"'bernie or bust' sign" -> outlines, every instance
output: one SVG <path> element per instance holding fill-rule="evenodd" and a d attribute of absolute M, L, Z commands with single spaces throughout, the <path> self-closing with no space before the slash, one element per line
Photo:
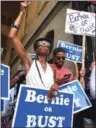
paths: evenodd
<path fill-rule="evenodd" d="M 21 85 L 16 106 L 16 108 L 13 120 L 12 127 L 43 127 L 41 128 L 48 127 L 63 127 L 68 128 L 72 127 L 72 123 L 73 117 L 72 118 L 73 112 L 73 94 L 61 93 L 60 91 L 57 96 L 57 97 L 51 100 L 48 100 L 46 96 L 48 92 L 47 90 L 36 89 L 25 85 Z"/>

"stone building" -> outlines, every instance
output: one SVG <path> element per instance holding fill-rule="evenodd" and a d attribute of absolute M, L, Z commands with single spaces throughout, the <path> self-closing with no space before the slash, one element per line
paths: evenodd
<path fill-rule="evenodd" d="M 21 39 L 25 49 L 26 49 L 26 52 L 30 53 L 34 53 L 33 47 L 33 43 L 37 38 L 41 37 L 48 36 L 52 39 L 53 43 L 53 50 L 57 45 L 58 40 L 61 40 L 66 41 L 72 43 L 74 43 L 74 39 L 73 35 L 65 33 L 65 25 L 66 13 L 66 9 L 68 8 L 72 9 L 72 2 L 70 1 L 63 1 L 51 0 L 49 1 L 32 1 L 30 6 L 28 8 L 26 13 L 23 18 L 23 23 L 22 21 L 21 28 L 19 34 L 20 39 Z M 11 69 L 11 75 L 12 75 L 16 72 L 16 68 L 17 70 L 23 68 L 21 60 L 18 58 L 13 47 L 10 43 L 7 38 L 10 27 L 12 23 L 15 19 L 19 11 L 20 6 L 20 2 L 16 1 L 2 1 L 1 4 L 1 19 L 2 17 L 1 24 L 2 22 L 1 30 L 2 38 L 1 36 L 2 42 L 1 44 L 4 49 L 5 49 L 3 54 L 1 55 L 3 56 L 2 63 L 4 63 L 10 65 Z M 66 60 L 65 66 L 69 67 L 74 73 L 74 68 L 71 62 L 67 62 Z M 92 53 L 93 52 L 92 45 L 90 45 L 91 48 L 90 53 Z M 49 61 L 51 57 L 52 59 L 52 53 L 51 56 L 49 57 Z M 6 7 L 6 11 L 5 9 Z"/>

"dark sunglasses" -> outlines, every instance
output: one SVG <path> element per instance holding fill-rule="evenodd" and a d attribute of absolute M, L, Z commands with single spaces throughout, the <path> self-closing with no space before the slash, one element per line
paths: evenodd
<path fill-rule="evenodd" d="M 56 59 L 58 60 L 62 60 L 60 59 L 65 60 L 65 57 L 58 57 L 57 55 Z"/>

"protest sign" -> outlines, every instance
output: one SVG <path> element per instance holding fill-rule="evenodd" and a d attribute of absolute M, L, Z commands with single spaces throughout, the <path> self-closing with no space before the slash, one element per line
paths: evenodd
<path fill-rule="evenodd" d="M 17 100 L 17 102 L 14 116 L 13 118 L 12 127 L 67 127 L 72 127 L 72 122 L 73 118 L 72 114 L 73 110 L 73 94 L 62 93 L 60 92 L 54 99 L 50 100 L 47 99 L 48 90 L 37 89 L 30 87 L 27 85 L 20 85 L 20 88 Z"/>
<path fill-rule="evenodd" d="M 9 100 L 9 93 L 10 79 L 10 70 L 9 66 L 2 64 L 1 63 L 0 69 L 1 83 L 1 99 Z"/>
<path fill-rule="evenodd" d="M 1 112 L 4 113 L 5 109 L 4 102 L 5 101 L 1 99 Z"/>
<path fill-rule="evenodd" d="M 79 81 L 77 80 L 72 81 L 74 82 L 70 82 L 66 84 L 60 86 L 59 90 L 61 90 L 61 92 L 73 93 L 74 95 L 74 101 L 73 99 L 74 103 L 74 113 L 76 113 L 86 109 L 92 106 L 92 105 L 85 92 L 84 91 L 84 90 L 81 85 Z"/>
<path fill-rule="evenodd" d="M 65 26 L 65 32 L 68 33 L 78 35 L 93 36 L 95 36 L 96 31 L 95 20 L 95 13 L 92 13 L 80 11 L 69 9 L 67 9 L 66 21 Z"/>
<path fill-rule="evenodd" d="M 9 100 L 5 100 L 1 99 L 1 112 L 4 113 L 6 112 L 9 106 L 9 105 L 14 103 L 14 88 L 10 89 L 12 90 L 9 90 L 10 99 Z"/>
<path fill-rule="evenodd" d="M 59 40 L 57 46 L 57 47 L 61 47 L 64 48 L 64 49 L 66 53 L 66 60 L 74 61 L 80 63 L 82 63 L 82 47 L 78 45 L 77 45 L 67 42 Z"/>

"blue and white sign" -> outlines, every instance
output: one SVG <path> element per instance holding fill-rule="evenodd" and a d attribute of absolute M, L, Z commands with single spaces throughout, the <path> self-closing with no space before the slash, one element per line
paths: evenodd
<path fill-rule="evenodd" d="M 3 51 L 3 48 L 0 48 L 0 55 Z"/>
<path fill-rule="evenodd" d="M 57 46 L 57 47 L 61 47 L 64 48 L 64 49 L 66 53 L 66 60 L 72 61 L 80 63 L 82 63 L 82 47 L 78 45 L 77 45 L 67 42 L 59 40 Z"/>
<path fill-rule="evenodd" d="M 1 63 L 0 69 L 1 83 L 1 99 L 9 100 L 9 95 L 10 81 L 10 70 L 9 66 L 2 64 Z"/>
<path fill-rule="evenodd" d="M 0 100 L 1 104 L 1 112 L 4 113 L 5 109 L 4 100 Z"/>
<path fill-rule="evenodd" d="M 1 112 L 6 113 L 7 109 L 8 109 L 9 105 L 14 103 L 14 88 L 10 89 L 9 93 L 10 91 L 10 99 L 8 100 L 2 100 L 1 98 Z"/>
<path fill-rule="evenodd" d="M 72 127 L 72 123 L 73 117 L 72 118 L 73 112 L 73 94 L 61 93 L 60 91 L 57 96 L 57 97 L 51 100 L 48 100 L 47 98 L 48 90 L 44 90 L 38 89 L 33 88 L 27 85 L 21 85 L 20 88 L 17 100 L 17 102 L 14 116 L 13 118 L 12 127 L 43 127 L 41 128 L 48 127 L 68 127 Z"/>
<path fill-rule="evenodd" d="M 62 85 L 61 85 L 59 90 L 61 90 L 61 92 L 72 93 L 74 94 L 74 113 L 76 113 L 86 109 L 92 106 L 92 105 L 85 92 L 84 91 L 84 90 L 81 85 L 79 81 L 77 80 L 72 81 L 74 82 L 70 82 L 66 84 Z"/>

